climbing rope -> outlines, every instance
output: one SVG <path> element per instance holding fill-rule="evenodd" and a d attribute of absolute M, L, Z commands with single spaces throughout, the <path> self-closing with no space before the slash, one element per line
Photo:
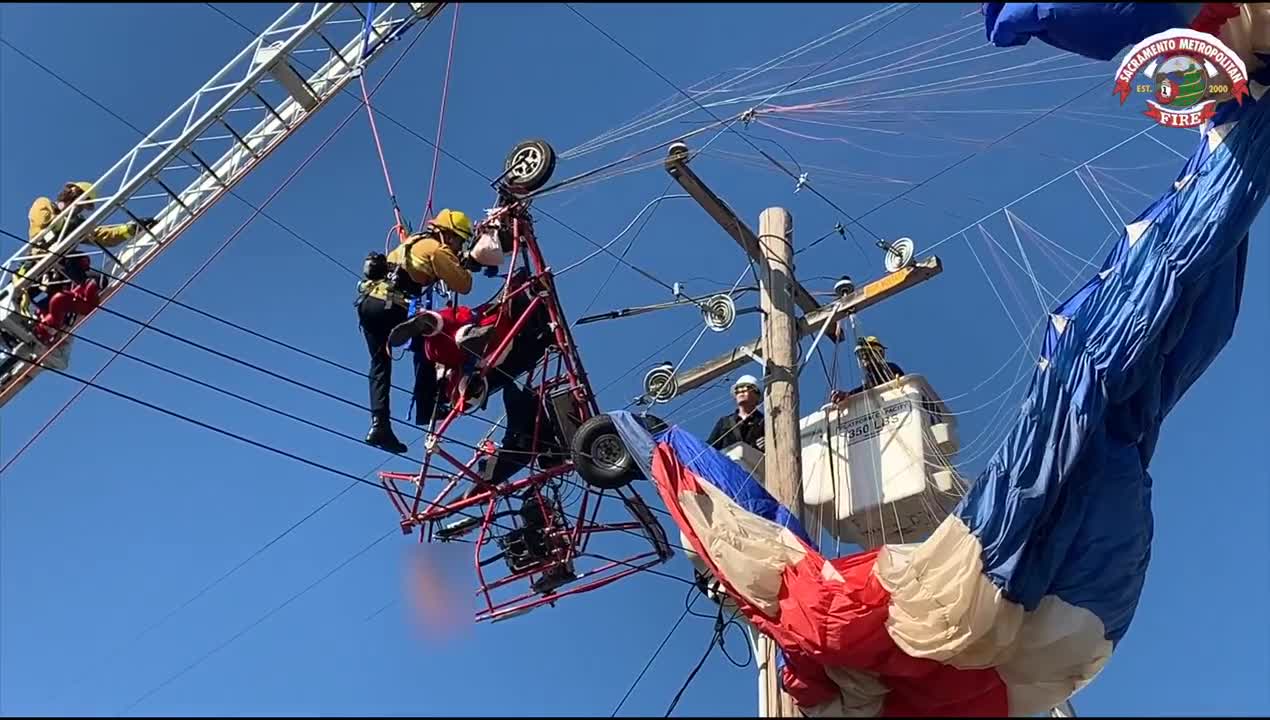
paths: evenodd
<path fill-rule="evenodd" d="M 372 107 L 363 74 L 358 77 L 363 97 L 363 102 L 367 111 L 372 135 L 383 173 L 396 224 L 395 228 L 403 241 L 409 233 L 409 229 L 406 225 L 392 183 L 390 173 L 376 124 Z"/>
<path fill-rule="evenodd" d="M 424 215 L 420 222 L 421 226 L 433 213 L 434 192 L 437 178 L 441 143 L 448 98 L 448 91 L 453 65 L 453 56 L 457 32 L 460 4 L 455 3 L 450 40 L 450 45 L 448 53 L 435 139 L 433 144 L 434 150 L 430 180 Z"/>
<path fill-rule="evenodd" d="M 375 119 L 374 113 L 365 79 L 365 60 L 369 52 L 369 40 L 373 27 L 373 15 L 375 3 L 367 4 L 366 19 L 363 34 L 363 47 L 358 69 L 358 78 L 362 96 L 362 101 L 367 113 L 372 136 L 381 165 L 395 221 L 394 229 L 403 242 L 411 231 L 402 214 L 392 182 L 390 173 Z"/>

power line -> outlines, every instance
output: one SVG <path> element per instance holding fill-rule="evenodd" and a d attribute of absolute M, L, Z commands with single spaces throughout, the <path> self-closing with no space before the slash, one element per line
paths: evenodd
<path fill-rule="evenodd" d="M 340 570 L 369 551 L 392 535 L 394 531 L 390 530 L 351 555 L 302 590 L 295 593 L 286 600 L 279 604 L 223 642 L 215 646 L 179 671 L 170 676 L 138 697 L 117 715 L 123 715 L 147 699 L 184 675 L 270 618 L 319 585 Z"/>
<path fill-rule="evenodd" d="M 621 264 L 673 293 L 673 285 L 664 281 L 650 272 L 626 260 L 543 208 L 539 207 L 537 213 L 551 220 L 563 228 L 605 253 L 613 257 Z M 387 120 L 411 136 L 419 140 L 491 184 L 495 184 L 495 179 L 450 152 L 443 147 L 394 118 L 379 108 L 371 108 L 375 114 Z M 251 34 L 250 29 L 235 20 L 236 24 Z M 218 10 L 222 15 L 226 14 Z"/>
<path fill-rule="evenodd" d="M 215 384 L 200 379 L 128 352 L 122 348 L 117 349 L 109 345 L 70 331 L 58 328 L 57 332 L 64 334 L 128 359 L 198 386 L 240 401 L 271 413 L 365 446 L 362 439 L 246 396 Z M 259 366 L 237 359 L 215 350 L 155 328 L 160 334 L 192 345 L 220 357 L 236 361 L 270 375 L 343 402 L 352 404 L 345 399 L 275 373 Z M 103 310 L 135 322 L 140 321 L 104 307 Z M 1 472 L 14 462 L 21 453 L 18 453 L 6 463 Z M 407 460 L 422 462 L 422 460 L 402 455 Z M 385 450 L 380 450 L 390 456 L 396 456 Z"/>
<path fill-rule="evenodd" d="M 602 28 L 597 25 L 569 3 L 564 3 L 567 8 L 598 32 L 638 62 L 688 99 L 718 122 L 723 122 L 720 118 L 693 96 L 655 68 Z M 800 178 L 752 141 L 749 137 L 729 125 L 726 129 L 731 130 L 757 152 L 792 178 Z M 859 224 L 851 215 L 820 193 L 804 180 L 803 185 L 833 207 L 853 224 Z M 911 11 L 911 9 L 892 19 L 847 48 L 849 50 L 857 46 Z M 881 242 L 884 241 L 865 226 L 859 225 Z M 771 94 L 775 96 L 784 90 Z M 795 80 L 791 85 L 799 81 Z"/>
<path fill-rule="evenodd" d="M 129 121 L 108 108 L 103 104 L 54 71 L 38 61 L 0 36 L 0 42 L 75 92 L 125 125 L 144 138 L 146 133 Z M 233 188 L 227 188 L 228 193 L 295 238 L 345 271 L 357 277 L 357 273 L 344 266 L 341 262 L 306 239 L 293 229 L 278 220 L 239 194 Z M 197 158 L 197 154 L 192 149 L 188 151 Z M 401 57 L 411 48 L 407 47 Z M 417 35 L 415 41 L 421 36 Z"/>
<path fill-rule="evenodd" d="M 40 365 L 42 369 L 104 392 L 108 394 L 207 430 L 329 473 L 396 495 L 404 501 L 413 501 L 413 497 L 407 497 L 403 492 L 391 490 L 382 485 L 331 466 L 271 446 L 235 432 L 222 428 L 103 385 L 77 376 L 64 370 L 40 363 L 31 363 Z M 464 510 L 457 510 L 453 513 L 479 520 L 484 520 L 483 516 L 473 515 Z M 505 530 L 511 530 L 511 528 L 491 522 L 495 526 Z"/>
<path fill-rule="evenodd" d="M 55 372 L 71 378 L 83 383 L 85 387 L 91 386 L 120 397 L 131 400 L 155 410 L 174 416 L 192 423 L 221 434 L 225 434 L 226 435 L 247 443 L 273 451 L 301 462 L 305 462 L 307 464 L 316 466 L 334 473 L 343 475 L 348 476 L 348 474 L 333 468 L 326 467 L 306 460 L 290 454 L 283 451 L 279 451 L 275 449 L 264 446 L 250 439 L 219 428 L 214 427 L 200 421 L 173 412 L 144 401 L 123 394 L 106 387 L 99 385 L 95 383 L 89 383 L 82 380 L 68 373 L 63 372 L 59 370 L 52 368 L 45 367 L 45 369 L 53 370 Z M 236 570 L 244 565 L 252 559 L 258 555 L 266 549 L 271 545 L 276 542 L 288 533 L 295 529 L 298 525 L 306 520 L 318 511 L 337 498 L 345 492 L 350 488 L 357 484 L 361 479 L 355 478 L 353 483 L 351 484 L 333 498 L 325 503 L 312 513 L 298 523 L 294 525 L 282 534 L 252 555 L 248 557 L 245 561 L 225 575 L 208 586 L 185 604 L 182 608 L 195 600 L 200 596 L 222 581 Z M 114 117 L 119 120 L 123 122 L 133 129 L 139 131 L 136 127 L 129 123 L 118 115 L 110 111 L 106 107 L 89 96 L 81 91 L 72 84 L 62 78 L 55 73 L 50 70 L 46 67 L 30 58 L 20 51 L 15 48 L 14 49 L 18 52 L 38 66 L 45 70 L 47 72 L 63 82 L 65 84 L 88 99 L 96 105 L 106 111 Z M 261 208 L 259 208 L 247 201 L 240 197 L 234 192 L 235 197 L 236 197 L 257 211 L 257 214 L 265 214 L 265 216 L 280 227 L 294 235 L 299 239 L 305 244 L 316 251 L 333 261 L 335 260 L 328 255 L 327 255 L 318 248 L 307 241 L 292 230 L 283 225 L 278 221 L 264 212 Z M 128 355 L 130 358 L 138 361 L 166 372 L 176 375 L 185 379 L 189 381 L 197 383 L 205 387 L 211 387 L 211 386 L 196 379 L 186 376 L 164 367 L 141 359 L 137 357 L 132 355 Z M 589 238 L 579 232 L 575 229 L 563 222 L 548 213 L 542 213 L 555 221 L 567 229 L 593 244 L 597 244 Z M 647 277 L 669 288 L 670 286 L 654 277 L 650 274 L 643 271 L 639 268 L 634 266 L 629 263 L 623 262 L 623 264 L 626 264 Z M 195 311 L 206 316 L 215 317 L 208 313 L 195 309 L 183 303 L 180 303 L 173 298 L 168 298 L 173 302 L 178 303 L 187 308 Z M 293 350 L 317 359 L 324 360 L 324 359 L 312 354 L 313 353 L 308 353 L 292 346 L 287 346 Z M 232 325 L 243 331 L 254 335 L 258 337 L 264 337 L 268 338 L 259 334 L 242 327 L 243 326 L 237 326 L 232 323 L 225 323 L 231 325 Z M 201 346 L 196 343 L 190 343 L 195 346 L 206 351 L 211 352 L 219 355 L 223 357 L 228 357 L 223 354 L 212 350 L 204 346 Z M 293 415 L 286 415 L 292 419 L 312 425 L 316 427 L 322 427 L 298 417 Z M 232 396 L 245 401 L 252 402 L 248 399 L 236 394 L 227 392 L 226 394 L 228 394 Z M 182 340 L 184 339 L 166 333 L 169 337 L 173 337 L 175 339 Z M 140 287 L 133 283 L 124 280 L 124 282 L 135 287 Z M 330 432 L 334 432 L 337 434 L 342 434 L 337 431 L 333 431 L 328 428 L 322 428 Z M 415 135 L 425 142 L 428 142 L 426 138 L 419 136 Z M 268 372 L 258 366 L 252 366 L 259 370 Z M 158 296 L 158 294 L 151 291 L 146 290 L 146 292 L 149 292 L 154 295 Z M 178 674 L 178 676 L 189 670 L 189 667 L 187 669 Z M 475 169 L 468 166 L 464 163 L 460 163 L 463 164 L 471 170 Z M 161 623 L 167 619 L 166 617 L 158 622 Z M 623 258 L 619 257 L 619 262 L 623 261 Z M 122 313 L 114 313 L 125 317 Z M 447 153 L 447 155 L 457 160 L 457 159 Z M 176 677 L 170 679 L 166 682 L 169 682 Z M 347 271 L 347 268 L 344 268 L 341 264 L 341 267 Z M 149 628 L 141 634 L 149 631 Z M 134 319 L 131 319 L 135 322 L 139 322 Z M 329 364 L 332 361 L 326 360 Z M 252 403 L 255 404 L 259 406 L 259 403 Z M 381 112 L 380 115 L 386 115 Z M 279 343 L 285 346 L 285 343 Z M 99 343 L 93 343 L 95 344 L 102 345 Z M 335 261 L 337 265 L 339 261 Z M 144 325 L 148 326 L 148 322 Z M 171 617 L 170 613 L 167 617 Z M 220 390 L 218 388 L 213 388 L 214 389 Z M 181 607 L 176 610 L 179 611 Z M 429 142 L 428 144 L 434 144 Z M 93 342 L 92 340 L 87 342 Z M 678 577 L 673 579 L 679 579 Z M 439 146 L 437 149 L 440 150 Z M 265 203 L 267 206 L 268 202 Z M 145 327 L 142 328 L 144 331 Z M 674 577 L 672 576 L 666 576 L 669 577 Z M 391 120 L 393 118 L 388 118 Z M 401 123 L 396 123 L 399 125 Z M 341 125 L 342 130 L 343 125 Z M 22 238 L 17 238 L 20 240 Z M 107 308 L 102 308 L 109 310 Z M 353 111 L 356 113 L 356 110 Z M 334 364 L 338 366 L 338 364 Z M 220 318 L 213 318 L 216 319 Z"/>
<path fill-rule="evenodd" d="M 715 646 L 721 639 L 722 633 L 721 622 L 716 627 L 705 652 L 686 678 L 684 682 L 672 700 L 665 712 L 664 717 L 669 717 L 681 699 L 695 677 L 708 659 Z"/>
<path fill-rule="evenodd" d="M 983 147 L 973 151 L 961 159 L 862 214 L 859 218 L 854 218 L 839 206 L 806 181 L 802 182 L 803 186 L 840 213 L 851 223 L 859 226 L 875 238 L 879 246 L 890 251 L 890 246 L 879 235 L 861 222 L 865 218 L 974 157 L 1081 98 L 1103 85 L 1106 81 L 1099 81 L 1086 90 L 1043 113 Z M 716 120 L 720 119 L 700 102 L 615 38 L 597 25 L 570 4 L 564 3 L 571 11 L 642 65 L 686 97 Z M 775 166 L 794 179 L 800 178 L 781 163 L 757 146 L 745 134 L 732 130 L 751 147 Z M 911 9 L 891 20 L 853 45 L 854 47 L 891 24 L 908 13 Z M 796 80 L 770 96 L 779 94 L 800 80 Z M 845 51 L 818 66 L 823 66 L 845 53 Z"/>
<path fill-rule="evenodd" d="M 250 555 L 233 568 L 206 586 L 181 605 L 142 631 L 134 640 L 139 639 L 147 634 L 180 611 L 194 602 L 265 551 L 270 547 L 344 494 L 360 482 L 364 482 L 364 478 L 354 478 L 353 482 L 338 493 L 270 541 Z M 250 439 L 180 414 L 124 394 L 92 382 L 86 382 L 72 375 L 53 368 L 45 367 L 45 369 L 52 370 L 57 373 L 84 383 L 82 390 L 91 386 L 125 399 L 128 399 L 158 411 L 187 421 L 209 430 L 220 433 L 247 443 L 273 451 L 295 460 L 338 474 L 351 477 L 342 471 L 311 462 L 297 456 L 265 446 Z M 280 411 L 257 402 L 238 394 L 212 385 L 158 364 L 143 359 L 134 355 L 126 353 L 121 349 L 116 352 L 115 358 L 121 354 L 148 366 L 176 376 L 199 385 L 222 393 L 251 404 L 257 407 L 261 407 L 294 420 L 352 440 L 357 441 L 357 439 L 325 426 L 313 423 L 301 417 Z M 149 691 L 136 700 L 129 708 L 134 706 L 186 673 L 194 667 L 253 628 L 273 614 L 292 602 L 301 595 L 307 592 L 356 557 L 372 547 L 369 546 L 343 563 L 312 585 L 293 596 L 281 605 L 272 610 L 262 618 L 197 660 L 192 664 L 166 680 L 158 686 Z M 231 191 L 238 199 L 254 209 L 256 213 L 232 236 L 226 242 L 197 272 L 182 285 L 182 290 L 200 274 L 220 253 L 257 215 L 262 214 L 277 225 L 290 233 L 309 247 L 346 270 L 339 262 L 275 219 L 263 211 L 262 207 L 257 207 Z M 140 133 L 141 131 L 117 114 L 79 89 L 69 82 L 16 48 L 12 48 L 33 63 L 53 76 L 115 118 Z M 207 317 L 211 317 L 242 331 L 253 335 L 257 337 L 261 337 L 272 341 L 273 339 L 256 332 L 214 316 L 205 311 L 199 310 L 179 301 L 174 298 L 165 298 L 168 302 L 160 308 L 159 312 L 166 308 L 168 303 L 177 303 L 184 307 Z M 316 355 L 279 341 L 274 342 L 312 358 L 320 360 L 336 366 L 351 370 L 351 369 Z M 122 313 L 115 312 L 107 308 L 101 308 L 142 325 L 133 339 L 143 331 L 149 327 L 150 323 L 157 317 L 158 313 L 148 321 L 142 323 L 134 318 L 130 318 Z M 227 359 L 235 360 L 236 359 L 207 347 L 191 341 L 188 344 Z M 291 178 L 276 190 L 274 195 L 281 191 L 295 176 L 301 170 L 308 164 L 309 160 L 306 160 Z M 129 281 L 123 280 L 124 283 L 140 289 L 150 294 L 158 297 L 162 296 L 139 286 Z M 356 113 L 359 108 L 353 111 L 349 118 L 337 128 L 335 132 L 339 132 Z M 184 341 L 185 339 L 157 329 L 151 328 L 179 341 Z M 90 343 L 110 350 L 109 346 L 84 338 L 80 338 Z M 577 231 L 555 218 L 551 218 L 580 236 L 582 235 Z M 372 546 L 381 542 L 393 532 L 391 530 L 372 544 Z M 243 363 L 262 372 L 270 372 L 258 366 L 248 363 Z M 23 242 L 19 236 L 6 233 Z M 325 145 L 326 141 L 318 148 L 319 152 Z M 268 205 L 273 196 L 263 204 Z M 667 575 L 673 579 L 682 579 Z M 380 84 L 387 79 L 387 74 Z M 280 376 L 274 376 L 286 380 Z M 316 390 L 310 386 L 309 389 Z M 128 340 L 130 345 L 132 340 Z M 583 237 L 589 241 L 589 238 Z"/>
<path fill-rule="evenodd" d="M 615 717 L 656 659 L 689 613 L 690 603 L 682 613 L 650 657 L 609 716 Z M 692 601 L 695 602 L 695 596 Z"/>
<path fill-rule="evenodd" d="M 199 277 L 210 265 L 248 226 L 258 215 L 263 215 L 286 229 L 263 210 L 263 206 L 272 202 L 346 125 L 361 108 L 355 108 L 346 119 L 331 132 L 327 137 L 266 199 L 261 207 L 257 207 L 241 197 L 231 189 L 227 188 L 232 195 L 253 208 L 254 213 L 231 234 L 204 263 L 191 274 L 165 303 L 156 310 L 126 342 L 123 347 L 128 347 L 153 323 L 175 298 Z M 144 133 L 136 127 L 66 79 L 0 38 L 7 45 L 52 76 L 144 137 Z M 83 386 L 61 406 L 10 459 L 5 465 L 6 468 L 18 459 L 78 398 L 83 391 Z M 371 93 L 377 92 L 426 29 L 426 24 L 391 66 Z M 95 381 L 114 361 L 118 354 L 110 358 L 92 377 Z M 305 244 L 327 257 L 321 250 L 294 232 L 287 229 Z M 21 238 L 5 230 L 5 234 L 25 243 Z M 40 357 L 45 357 L 51 352 L 51 348 Z"/>
<path fill-rule="evenodd" d="M 205 585 L 179 605 L 170 610 L 156 621 L 147 626 L 128 641 L 121 644 L 107 654 L 102 664 L 108 663 L 121 655 L 125 649 L 135 644 L 185 609 L 203 597 L 301 526 L 356 486 L 355 482 L 346 486 L 340 491 L 320 504 L 290 526 L 240 561 L 213 581 Z M 94 675 L 81 672 L 76 675 L 80 682 Z M 368 476 L 381 468 L 382 462 L 362 477 Z M 77 683 L 64 690 L 68 691 L 79 685 Z M 51 700 L 52 695 L 46 701 Z"/>
<path fill-rule="evenodd" d="M 129 287 L 223 325 L 308 358 L 361 377 L 365 377 L 366 373 L 323 356 L 224 318 L 218 313 L 210 312 L 177 299 L 174 295 L 168 295 L 154 291 L 134 281 L 104 270 L 97 271 L 115 282 Z M 23 243 L 27 242 L 18 235 L 0 228 L 0 233 Z M 393 384 L 393 389 L 410 394 L 412 390 Z"/>

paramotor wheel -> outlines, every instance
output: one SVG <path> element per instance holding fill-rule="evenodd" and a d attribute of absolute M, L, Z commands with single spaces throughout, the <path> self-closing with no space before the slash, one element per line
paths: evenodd
<path fill-rule="evenodd" d="M 521 195 L 531 193 L 543 187 L 551 177 L 554 171 L 557 157 L 554 150 L 550 144 L 540 139 L 532 139 L 523 141 L 515 146 L 505 161 L 504 183 L 510 192 Z"/>
<path fill-rule="evenodd" d="M 632 456 L 619 435 L 611 418 L 606 414 L 601 414 L 589 419 L 580 426 L 574 436 L 572 450 L 574 465 L 580 477 L 590 486 L 604 490 L 617 490 L 641 476 Z"/>

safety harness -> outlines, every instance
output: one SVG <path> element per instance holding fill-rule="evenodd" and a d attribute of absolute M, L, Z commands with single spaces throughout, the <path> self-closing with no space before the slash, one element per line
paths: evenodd
<path fill-rule="evenodd" d="M 358 305 L 367 297 L 383 300 L 386 307 L 395 305 L 406 309 L 413 315 L 417 299 L 424 294 L 425 288 L 410 278 L 409 269 L 413 262 L 412 246 L 425 236 L 416 234 L 406 238 L 402 244 L 402 265 L 399 266 L 388 262 L 386 255 L 376 252 L 369 253 L 364 261 L 363 270 L 363 279 L 357 284 L 358 294 L 353 305 Z M 429 297 L 429 308 L 433 283 L 429 283 L 426 289 Z"/>

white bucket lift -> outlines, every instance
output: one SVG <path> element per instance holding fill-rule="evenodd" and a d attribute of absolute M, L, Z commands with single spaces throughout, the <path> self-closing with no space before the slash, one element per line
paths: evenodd
<path fill-rule="evenodd" d="M 800 420 L 803 480 L 804 524 L 815 538 L 823 528 L 835 539 L 869 549 L 896 542 L 912 543 L 926 539 L 960 499 L 965 489 L 952 467 L 951 458 L 960 449 L 954 418 L 923 376 L 910 373 L 872 389 L 851 395 L 836 405 L 829 404 Z"/>

